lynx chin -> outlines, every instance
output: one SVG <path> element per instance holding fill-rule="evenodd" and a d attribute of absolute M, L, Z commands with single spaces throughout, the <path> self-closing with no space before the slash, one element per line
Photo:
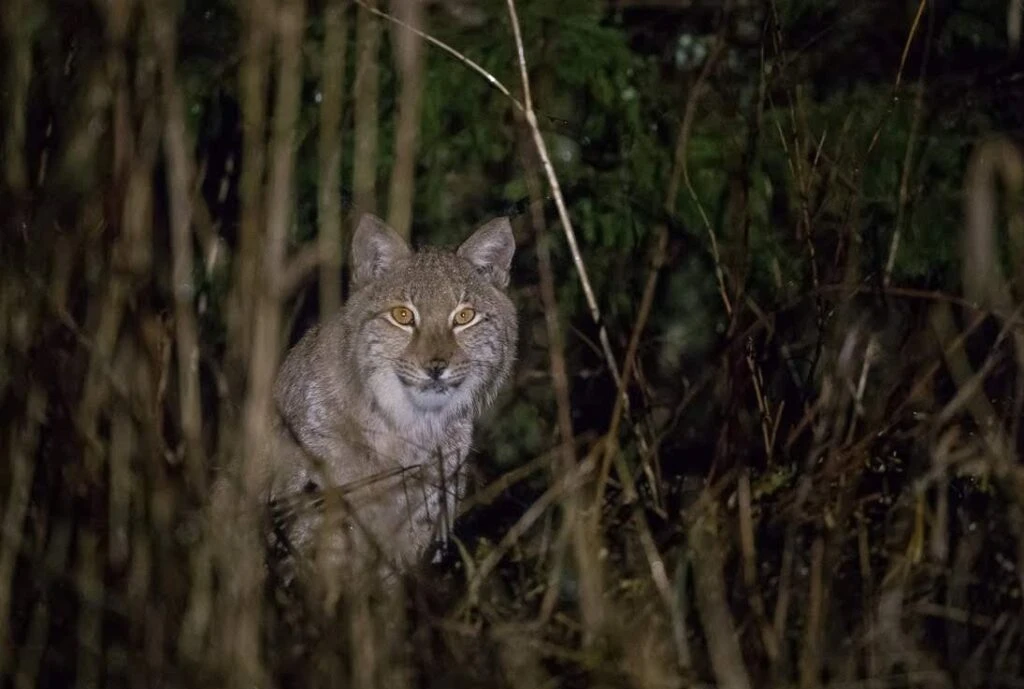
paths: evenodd
<path fill-rule="evenodd" d="M 352 292 L 347 304 L 333 317 L 312 328 L 288 354 L 278 374 L 274 395 L 278 414 L 270 492 L 275 538 L 330 578 L 361 569 L 384 574 L 399 570 L 417 560 L 434 538 L 445 538 L 464 487 L 464 463 L 470 449 L 474 421 L 491 403 L 513 368 L 518 334 L 516 310 L 506 293 L 515 243 L 507 217 L 485 223 L 455 251 L 429 247 L 414 252 L 397 233 L 375 216 L 363 215 L 351 242 Z"/>

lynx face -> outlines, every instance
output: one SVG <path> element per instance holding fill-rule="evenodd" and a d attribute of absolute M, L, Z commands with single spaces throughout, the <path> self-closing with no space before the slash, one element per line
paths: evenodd
<path fill-rule="evenodd" d="M 398 427 L 415 431 L 417 426 L 433 427 L 455 417 L 473 416 L 489 403 L 510 371 L 515 354 L 517 332 L 515 308 L 504 292 L 515 242 L 507 219 L 502 218 L 482 226 L 456 252 L 429 248 L 413 253 L 399 236 L 375 217 L 364 216 L 353 240 L 354 285 L 356 290 L 350 302 L 360 310 L 356 357 L 361 376 L 376 403 Z"/>

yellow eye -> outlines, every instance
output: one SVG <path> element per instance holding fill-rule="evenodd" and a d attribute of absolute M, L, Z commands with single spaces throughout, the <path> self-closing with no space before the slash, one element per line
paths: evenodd
<path fill-rule="evenodd" d="M 474 319 L 476 312 L 471 308 L 464 308 L 457 312 L 452 320 L 456 326 L 462 326 L 469 323 Z"/>
<path fill-rule="evenodd" d="M 412 325 L 415 319 L 414 314 L 410 308 L 399 306 L 391 309 L 390 314 L 391 318 L 398 324 L 403 326 Z"/>

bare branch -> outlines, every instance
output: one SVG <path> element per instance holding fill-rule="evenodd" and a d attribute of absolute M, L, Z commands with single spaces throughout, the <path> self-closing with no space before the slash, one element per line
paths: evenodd
<path fill-rule="evenodd" d="M 339 193 L 342 146 L 340 126 L 343 106 L 342 97 L 346 66 L 347 33 L 346 6 L 342 0 L 330 0 L 324 10 L 325 36 L 323 50 L 319 133 L 318 240 L 321 258 L 319 282 L 321 317 L 325 318 L 341 307 L 341 271 L 343 248 L 343 236 Z"/>
<path fill-rule="evenodd" d="M 361 2 L 357 17 L 356 35 L 357 53 L 355 69 L 354 98 L 355 115 L 354 136 L 355 142 L 353 176 L 353 193 L 355 207 L 361 212 L 376 212 L 377 203 L 376 189 L 378 129 L 379 66 L 380 24 L 371 18 L 369 10 L 373 9 L 378 0 L 371 0 L 365 8 Z"/>
<path fill-rule="evenodd" d="M 518 16 L 514 0 L 507 0 L 507 4 L 517 51 L 522 86 L 524 95 L 523 112 L 532 133 L 547 179 L 552 191 L 562 226 L 586 299 L 592 320 L 599 329 L 599 338 L 606 362 L 617 386 L 622 387 L 618 365 L 612 351 L 606 328 L 602 320 L 601 313 L 589 279 L 586 267 L 579 249 L 575 234 L 556 175 L 533 108 L 529 79 Z"/>
<path fill-rule="evenodd" d="M 167 109 L 164 133 L 164 146 L 168 159 L 168 179 L 171 223 L 172 271 L 171 277 L 174 297 L 180 420 L 185 447 L 185 459 L 193 486 L 197 488 L 205 483 L 205 465 L 201 441 L 202 413 L 199 386 L 199 353 L 196 317 L 194 304 L 195 286 L 194 246 L 192 228 L 191 181 L 193 176 L 189 142 L 185 123 L 183 98 L 175 74 L 175 21 L 167 14 L 153 9 L 152 27 L 163 73 L 163 93 Z"/>
<path fill-rule="evenodd" d="M 507 87 L 491 74 L 478 64 L 447 44 L 393 16 L 367 4 L 364 0 L 355 0 L 356 4 L 365 9 L 376 16 L 394 23 L 414 33 L 423 39 L 448 53 L 480 75 L 490 84 L 510 100 L 518 110 L 523 111 L 524 107 L 512 94 Z"/>
<path fill-rule="evenodd" d="M 421 31 L 398 31 L 396 37 L 397 69 L 401 83 L 398 104 L 398 119 L 395 136 L 395 158 L 392 170 L 388 200 L 388 224 L 407 240 L 410 236 L 412 216 L 415 165 L 421 113 L 423 82 L 423 55 Z M 404 24 L 417 30 L 424 21 L 422 0 L 396 0 L 397 12 Z"/>

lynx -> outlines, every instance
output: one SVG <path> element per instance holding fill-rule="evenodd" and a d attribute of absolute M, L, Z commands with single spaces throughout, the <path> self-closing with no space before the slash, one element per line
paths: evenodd
<path fill-rule="evenodd" d="M 275 386 L 275 401 L 279 417 L 277 460 L 269 495 L 277 510 L 277 538 L 303 561 L 388 574 L 402 570 L 422 555 L 434 537 L 445 538 L 464 487 L 464 463 L 469 452 L 474 422 L 491 403 L 512 370 L 518 335 L 516 310 L 506 291 L 515 244 L 508 218 L 498 218 L 482 226 L 455 251 L 429 247 L 414 252 L 398 234 L 373 215 L 363 215 L 351 241 L 352 293 L 346 305 L 334 316 L 309 330 L 284 358 Z M 318 509 L 279 509 L 306 496 Z"/>

